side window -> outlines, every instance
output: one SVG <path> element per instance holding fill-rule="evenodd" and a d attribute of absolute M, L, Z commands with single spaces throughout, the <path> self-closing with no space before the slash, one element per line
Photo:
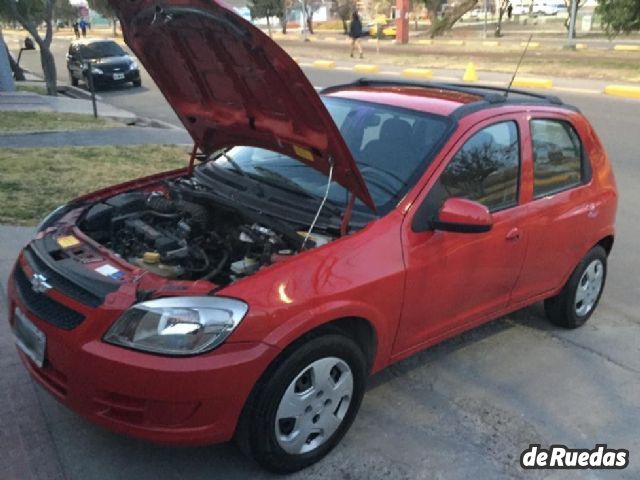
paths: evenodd
<path fill-rule="evenodd" d="M 531 129 L 534 166 L 534 197 L 539 197 L 563 190 L 580 184 L 583 178 L 582 151 L 582 146 L 579 138 L 573 127 L 566 122 L 558 120 L 542 119 L 535 119 L 530 121 Z"/>
<path fill-rule="evenodd" d="M 492 125 L 481 130 L 472 136 L 462 147 L 447 166 L 434 188 L 433 193 L 442 197 L 438 201 L 439 205 L 449 197 L 462 197 L 482 203 L 492 212 L 516 205 L 518 201 L 518 184 L 520 160 L 519 137 L 516 122 L 509 121 Z"/>

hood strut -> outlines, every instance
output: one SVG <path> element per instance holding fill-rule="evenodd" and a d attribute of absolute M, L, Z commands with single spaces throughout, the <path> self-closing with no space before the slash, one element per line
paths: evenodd
<path fill-rule="evenodd" d="M 188 168 L 188 175 L 192 175 L 196 157 L 198 147 L 197 143 L 194 143 L 192 151 L 190 157 Z"/>

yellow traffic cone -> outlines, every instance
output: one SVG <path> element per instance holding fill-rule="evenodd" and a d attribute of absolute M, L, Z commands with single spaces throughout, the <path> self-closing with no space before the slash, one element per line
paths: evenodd
<path fill-rule="evenodd" d="M 469 62 L 465 70 L 463 77 L 463 81 L 468 82 L 474 82 L 478 80 L 478 76 L 477 75 L 475 66 L 473 62 Z"/>

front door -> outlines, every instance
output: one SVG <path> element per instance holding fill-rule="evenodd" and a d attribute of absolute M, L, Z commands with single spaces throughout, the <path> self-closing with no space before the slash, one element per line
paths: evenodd
<path fill-rule="evenodd" d="M 520 125 L 517 117 L 507 116 L 480 124 L 469 131 L 440 168 L 414 215 L 408 215 L 403 226 L 403 244 L 407 274 L 403 312 L 394 348 L 394 356 L 402 356 L 480 322 L 506 306 L 521 269 L 527 242 L 520 227 L 526 213 L 519 200 L 521 154 Z M 462 197 L 484 204 L 493 215 L 493 228 L 486 233 L 459 233 L 433 230 L 425 220 L 436 215 L 444 200 L 453 197 Z"/>

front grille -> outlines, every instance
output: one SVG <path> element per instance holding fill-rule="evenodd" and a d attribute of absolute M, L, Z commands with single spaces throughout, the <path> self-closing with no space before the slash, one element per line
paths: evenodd
<path fill-rule="evenodd" d="M 129 64 L 103 64 L 97 66 L 102 70 L 104 74 L 123 73 L 127 73 L 129 69 Z"/>
<path fill-rule="evenodd" d="M 45 276 L 48 282 L 54 289 L 79 302 L 88 306 L 96 307 L 102 304 L 103 300 L 102 298 L 89 292 L 55 271 L 51 268 L 33 251 L 31 246 L 28 246 L 24 252 L 25 257 L 34 273 L 39 273 Z"/>
<path fill-rule="evenodd" d="M 29 311 L 42 320 L 61 329 L 70 330 L 76 327 L 86 318 L 81 314 L 59 303 L 42 293 L 35 292 L 32 287 L 31 283 L 19 265 L 14 269 L 13 281 L 21 300 Z"/>

